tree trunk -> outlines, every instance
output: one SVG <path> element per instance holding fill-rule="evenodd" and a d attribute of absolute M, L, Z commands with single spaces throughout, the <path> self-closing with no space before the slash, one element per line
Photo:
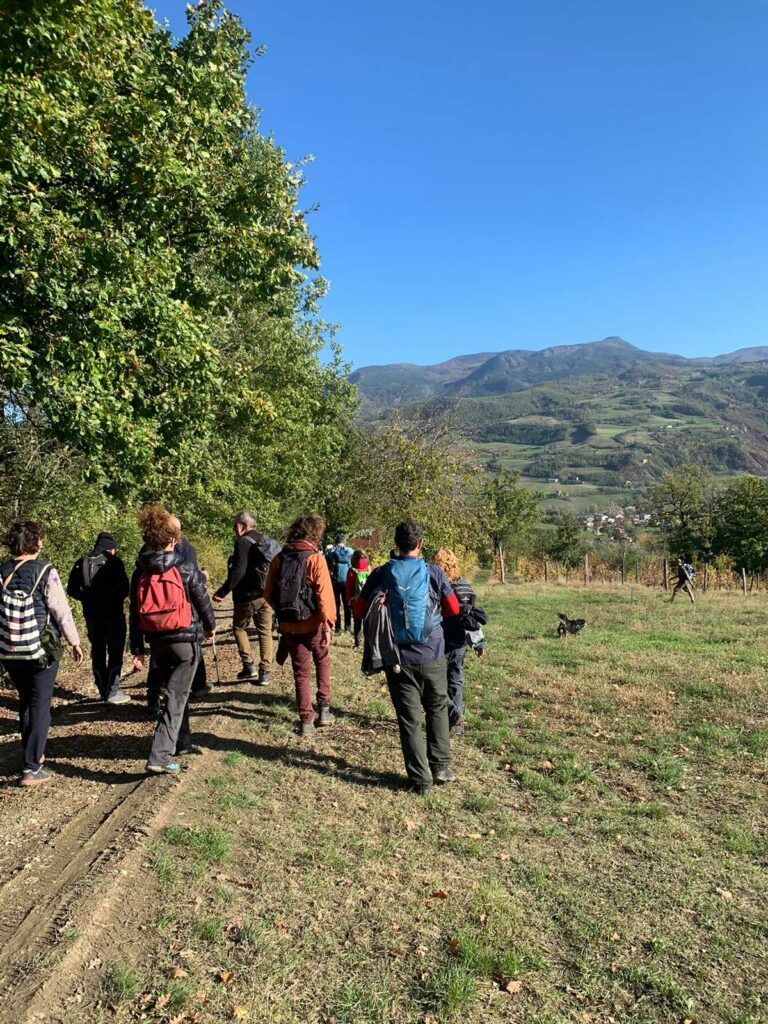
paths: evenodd
<path fill-rule="evenodd" d="M 662 564 L 663 582 L 663 587 L 664 591 L 668 591 L 668 562 L 665 557 Z"/>
<path fill-rule="evenodd" d="M 500 580 L 501 584 L 505 584 L 506 580 L 505 573 L 505 563 L 503 547 L 499 544 L 498 552 L 499 558 Z"/>

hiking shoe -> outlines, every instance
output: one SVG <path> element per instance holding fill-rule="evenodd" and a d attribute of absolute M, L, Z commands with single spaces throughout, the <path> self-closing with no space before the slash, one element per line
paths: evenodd
<path fill-rule="evenodd" d="M 236 678 L 239 680 L 250 680 L 258 676 L 258 672 L 253 662 L 245 662 L 242 669 Z"/>
<path fill-rule="evenodd" d="M 460 721 L 450 726 L 450 731 L 453 736 L 458 737 L 463 737 L 465 732 L 464 721 Z"/>
<path fill-rule="evenodd" d="M 127 703 L 131 701 L 131 697 L 127 694 L 119 690 L 106 698 L 106 703 L 113 705 L 119 705 Z"/>
<path fill-rule="evenodd" d="M 446 784 L 456 781 L 456 776 L 448 765 L 433 770 L 433 776 L 434 782 L 439 785 Z"/>
<path fill-rule="evenodd" d="M 202 754 L 202 749 L 194 744 L 190 741 L 186 741 L 177 745 L 175 756 L 192 755 L 197 755 Z"/>
<path fill-rule="evenodd" d="M 313 722 L 301 722 L 299 728 L 299 734 L 302 739 L 307 738 L 313 738 L 316 734 L 316 728 Z"/>
<path fill-rule="evenodd" d="M 335 717 L 332 713 L 329 706 L 319 706 L 319 719 L 317 724 L 321 727 L 333 724 L 335 721 Z"/>
<path fill-rule="evenodd" d="M 171 762 L 165 765 L 154 765 L 148 762 L 145 767 L 147 772 L 158 774 L 163 774 L 178 775 L 181 769 L 179 764 L 175 762 Z"/>
<path fill-rule="evenodd" d="M 39 785 L 51 781 L 51 774 L 41 766 L 36 770 L 27 769 L 23 770 L 19 785 L 23 787 Z"/>
<path fill-rule="evenodd" d="M 258 679 L 254 681 L 254 685 L 260 686 L 264 686 L 268 685 L 271 681 L 271 673 L 269 670 L 259 669 Z"/>
<path fill-rule="evenodd" d="M 431 794 L 433 787 L 431 784 L 417 785 L 419 784 L 412 784 L 409 789 L 410 792 L 423 798 L 427 797 Z"/>
<path fill-rule="evenodd" d="M 189 699 L 194 701 L 203 699 L 204 697 L 213 692 L 214 688 L 211 684 L 206 684 L 205 687 L 195 690 L 190 690 Z"/>

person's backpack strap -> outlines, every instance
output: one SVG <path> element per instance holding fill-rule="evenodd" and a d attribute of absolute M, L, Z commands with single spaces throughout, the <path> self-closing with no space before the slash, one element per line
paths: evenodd
<path fill-rule="evenodd" d="M 40 583 L 46 572 L 53 567 L 50 563 L 46 563 L 43 568 L 39 574 L 30 592 L 30 596 L 32 596 Z"/>
<path fill-rule="evenodd" d="M 37 578 L 30 592 L 29 596 L 33 595 L 46 571 L 53 567 L 51 563 L 46 563 Z M 2 589 L 5 590 L 18 569 L 24 564 L 26 564 L 25 561 L 19 561 L 14 567 L 12 571 L 6 579 L 2 581 Z"/>

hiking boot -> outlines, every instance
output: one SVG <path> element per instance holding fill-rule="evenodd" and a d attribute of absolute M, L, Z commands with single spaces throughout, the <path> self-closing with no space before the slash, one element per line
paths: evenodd
<path fill-rule="evenodd" d="M 299 734 L 302 739 L 315 737 L 316 733 L 316 728 L 313 722 L 301 722 L 299 728 Z"/>
<path fill-rule="evenodd" d="M 119 690 L 116 691 L 116 692 L 107 697 L 106 702 L 111 705 L 119 705 L 127 703 L 131 701 L 131 697 L 125 693 Z"/>
<path fill-rule="evenodd" d="M 237 680 L 251 680 L 258 676 L 258 671 L 253 662 L 247 662 L 243 664 L 243 668 L 237 676 Z"/>
<path fill-rule="evenodd" d="M 214 688 L 211 684 L 207 684 L 203 687 L 195 690 L 190 690 L 189 699 L 194 701 L 203 699 L 204 697 L 213 692 Z"/>
<path fill-rule="evenodd" d="M 39 785 L 51 781 L 51 774 L 41 766 L 36 770 L 27 769 L 23 770 L 19 785 L 23 787 Z"/>
<path fill-rule="evenodd" d="M 165 765 L 154 765 L 148 762 L 145 767 L 147 772 L 157 774 L 179 775 L 181 768 L 177 762 L 170 762 Z"/>
<path fill-rule="evenodd" d="M 329 706 L 319 706 L 319 719 L 317 724 L 321 727 L 333 724 L 335 721 L 335 717 L 332 713 Z"/>
<path fill-rule="evenodd" d="M 189 740 L 177 744 L 176 752 L 175 756 L 194 755 L 202 754 L 202 749 L 194 744 Z"/>
<path fill-rule="evenodd" d="M 429 797 L 432 791 L 433 787 L 431 784 L 417 785 L 419 784 L 414 784 L 409 787 L 409 791 L 414 794 L 423 798 Z"/>
<path fill-rule="evenodd" d="M 454 774 L 449 766 L 444 766 L 433 770 L 433 777 L 435 784 L 441 785 L 450 783 L 456 781 L 456 775 Z"/>
<path fill-rule="evenodd" d="M 271 681 L 271 673 L 269 670 L 259 669 L 258 679 L 254 681 L 254 685 L 260 686 L 264 686 L 268 685 Z"/>

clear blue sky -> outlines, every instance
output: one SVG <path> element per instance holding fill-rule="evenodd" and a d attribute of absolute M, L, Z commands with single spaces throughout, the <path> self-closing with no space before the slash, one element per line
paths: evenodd
<path fill-rule="evenodd" d="M 262 125 L 294 159 L 312 153 L 304 204 L 321 204 L 311 220 L 331 289 L 323 314 L 341 325 L 340 341 L 353 364 L 401 361 L 432 362 L 466 352 L 581 342 L 616 334 L 644 348 L 705 356 L 768 342 L 768 5 L 754 0 L 648 0 L 634 4 L 603 0 L 391 0 L 387 3 L 228 0 L 267 54 L 255 64 L 248 81 L 249 98 L 262 109 Z M 178 33 L 184 28 L 184 0 L 149 0 L 148 5 Z"/>

